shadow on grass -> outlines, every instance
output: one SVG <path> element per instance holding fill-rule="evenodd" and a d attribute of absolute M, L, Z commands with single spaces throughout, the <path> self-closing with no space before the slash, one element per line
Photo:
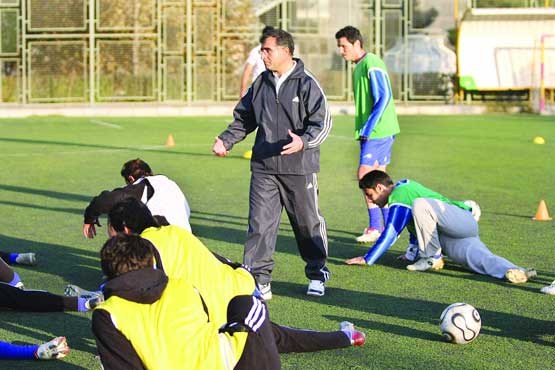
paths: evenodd
<path fill-rule="evenodd" d="M 84 213 L 82 209 L 71 208 L 53 207 L 49 207 L 26 203 L 7 201 L 0 201 L 0 204 L 19 207 L 40 210 L 69 213 L 81 215 Z"/>
<path fill-rule="evenodd" d="M 84 201 L 89 202 L 92 197 L 84 195 L 68 193 L 54 191 L 48 190 L 31 188 L 27 187 L 17 186 L 12 185 L 0 184 L 0 190 L 10 191 L 20 193 L 24 193 L 28 194 L 39 195 L 63 200 L 67 200 Z"/>
<path fill-rule="evenodd" d="M 9 252 L 32 252 L 36 253 L 38 262 L 37 266 L 29 267 L 18 265 L 13 266 L 22 276 L 21 271 L 27 269 L 34 270 L 60 277 L 67 281 L 81 286 L 86 289 L 96 289 L 101 280 L 99 254 L 98 250 L 104 242 L 106 238 L 98 237 L 92 243 L 91 250 L 84 250 L 64 245 L 38 242 L 24 239 L 11 237 L 6 235 L 0 234 L 0 244 L 3 249 L 9 248 Z M 27 286 L 27 288 L 34 289 L 44 289 L 45 287 L 40 287 Z"/>
<path fill-rule="evenodd" d="M 340 288 L 329 287 L 326 291 L 326 295 L 316 300 L 324 305 L 330 305 L 394 318 L 434 324 L 438 324 L 438 319 L 444 308 L 452 302 L 437 302 L 418 299 L 392 296 L 374 293 L 353 291 Z M 479 309 L 484 325 L 481 332 L 494 336 L 513 338 L 518 340 L 527 341 L 540 345 L 551 347 L 555 344 L 542 338 L 552 336 L 555 331 L 555 322 L 506 313 Z M 429 340 L 433 340 L 435 336 L 425 335 L 409 327 L 404 330 L 399 327 L 368 321 L 367 326 L 361 325 L 362 320 L 356 319 L 354 323 L 366 329 L 388 332 L 392 329 L 396 330 L 401 335 Z M 305 285 L 286 282 L 272 281 L 272 290 L 275 294 L 306 300 Z M 345 318 L 339 318 L 342 322 Z"/>
<path fill-rule="evenodd" d="M 80 147 L 97 149 L 120 150 L 131 150 L 133 151 L 139 149 L 144 152 L 150 152 L 185 156 L 206 157 L 214 157 L 214 154 L 210 152 L 204 153 L 180 151 L 174 149 L 160 149 L 147 147 L 125 146 L 116 146 L 96 144 L 68 142 L 48 140 L 37 140 L 13 138 L 0 137 L 0 142 L 6 142 L 39 145 L 53 145 L 75 147 L 80 148 Z M 244 161 L 241 155 L 231 155 L 226 158 L 235 160 Z M 207 148 L 211 147 L 211 143 L 207 143 Z"/>

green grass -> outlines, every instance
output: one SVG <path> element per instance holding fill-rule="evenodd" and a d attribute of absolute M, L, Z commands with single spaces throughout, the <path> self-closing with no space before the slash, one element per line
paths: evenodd
<path fill-rule="evenodd" d="M 407 245 L 406 233 L 373 267 L 345 266 L 344 259 L 364 253 L 366 249 L 352 242 L 363 229 L 367 216 L 355 178 L 359 147 L 352 139 L 352 117 L 336 116 L 332 133 L 322 148 L 322 170 L 320 176 L 320 206 L 328 225 L 330 251 L 329 266 L 332 273 L 325 297 L 315 299 L 304 296 L 307 281 L 288 221 L 283 218 L 278 239 L 273 287 L 274 298 L 269 304 L 273 320 L 286 325 L 334 331 L 342 320 L 351 320 L 368 335 L 366 347 L 282 356 L 284 369 L 546 369 L 555 367 L 555 297 L 539 294 L 539 288 L 555 279 L 555 222 L 532 222 L 539 200 L 544 198 L 555 214 L 555 126 L 552 118 L 522 115 L 487 115 L 479 116 L 400 116 L 402 133 L 396 140 L 390 172 L 395 179 L 412 178 L 454 199 L 473 199 L 480 202 L 483 212 L 480 223 L 482 239 L 495 252 L 524 267 L 536 267 L 539 278 L 520 287 L 465 271 L 450 263 L 440 272 L 412 273 L 394 259 Z M 157 173 L 166 174 L 179 183 L 192 206 L 192 229 L 210 248 L 235 260 L 241 260 L 248 205 L 249 162 L 240 157 L 249 148 L 253 138 L 237 145 L 228 158 L 216 158 L 210 153 L 214 136 L 226 127 L 229 117 L 178 118 L 96 118 L 123 127 L 119 129 L 93 123 L 89 118 L 40 117 L 0 121 L 0 250 L 38 252 L 39 265 L 33 268 L 15 267 L 28 287 L 62 293 L 65 284 L 71 282 L 93 290 L 101 278 L 97 254 L 104 240 L 105 226 L 94 241 L 81 237 L 82 213 L 92 196 L 123 184 L 118 172 L 123 162 L 136 156 L 145 159 Z M 33 314 L 2 311 L 0 339 L 15 342 L 41 342 L 57 335 L 66 335 L 73 351 L 65 360 L 45 363 L 3 362 L 0 367 L 12 369 L 98 369 L 90 326 L 90 314 L 70 313 Z M 482 333 L 471 345 L 459 346 L 442 342 L 438 327 L 439 316 L 445 306 L 462 300 L 479 309 L 483 320 Z M 170 132 L 174 136 L 177 146 L 169 150 L 162 145 Z M 531 144 L 534 136 L 544 136 L 546 145 Z"/>

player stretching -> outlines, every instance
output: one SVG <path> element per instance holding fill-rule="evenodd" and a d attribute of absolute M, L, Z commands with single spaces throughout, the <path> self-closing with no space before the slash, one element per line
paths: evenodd
<path fill-rule="evenodd" d="M 501 279 L 505 278 L 512 283 L 524 283 L 537 274 L 533 269 L 524 269 L 503 258 L 492 253 L 479 238 L 476 208 L 477 204 L 472 201 L 454 201 L 414 181 L 406 179 L 394 184 L 388 174 L 382 171 L 374 170 L 365 175 L 359 182 L 359 186 L 373 203 L 383 207 L 388 204 L 392 207 L 384 231 L 378 240 L 365 255 L 347 260 L 347 264 L 372 265 L 396 240 L 406 226 L 410 234 L 417 236 L 419 247 L 416 254 L 405 258 L 416 262 L 407 266 L 407 270 L 416 271 L 438 270 L 444 267 L 443 253 L 450 257 L 453 261 L 474 272 Z"/>
<path fill-rule="evenodd" d="M 360 159 L 358 173 L 359 180 L 367 173 L 376 169 L 385 171 L 386 165 L 390 163 L 391 151 L 395 135 L 400 132 L 390 84 L 385 64 L 379 57 L 363 50 L 363 40 L 360 32 L 356 27 L 348 26 L 338 31 L 335 36 L 340 54 L 345 60 L 357 63 L 353 73 L 353 91 L 355 103 L 355 138 L 360 141 Z M 364 231 L 362 235 L 355 239 L 360 243 L 373 243 L 379 238 L 388 216 L 388 207 L 380 208 L 365 197 L 369 219 L 369 225 Z"/>

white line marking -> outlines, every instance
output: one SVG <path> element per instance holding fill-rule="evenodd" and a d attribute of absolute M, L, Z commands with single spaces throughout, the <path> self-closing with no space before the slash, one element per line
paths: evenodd
<path fill-rule="evenodd" d="M 91 123 L 107 127 L 118 129 L 122 129 L 122 126 L 115 124 L 98 120 L 90 120 Z"/>

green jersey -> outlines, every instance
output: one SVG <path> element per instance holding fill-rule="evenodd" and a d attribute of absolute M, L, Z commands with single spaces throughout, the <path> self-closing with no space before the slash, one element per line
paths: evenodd
<path fill-rule="evenodd" d="M 360 137 L 374 139 L 382 138 L 392 136 L 396 134 L 400 131 L 394 104 L 391 87 L 385 64 L 379 57 L 371 53 L 367 53 L 366 55 L 356 66 L 353 73 L 353 91 L 355 103 L 355 138 L 359 139 Z"/>
<path fill-rule="evenodd" d="M 388 199 L 388 206 L 398 205 L 410 208 L 412 208 L 414 201 L 418 198 L 427 198 L 436 199 L 458 207 L 465 210 L 471 211 L 471 208 L 462 201 L 454 201 L 432 190 L 425 187 L 419 183 L 411 180 L 405 179 L 397 182 Z M 407 225 L 407 229 L 415 236 L 415 230 L 414 221 L 412 218 Z"/>

